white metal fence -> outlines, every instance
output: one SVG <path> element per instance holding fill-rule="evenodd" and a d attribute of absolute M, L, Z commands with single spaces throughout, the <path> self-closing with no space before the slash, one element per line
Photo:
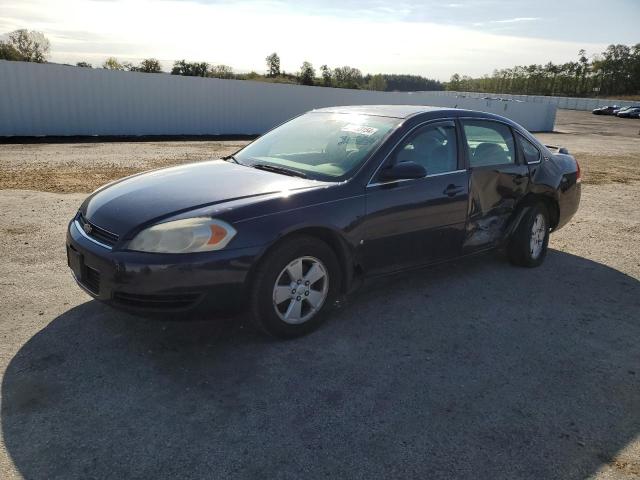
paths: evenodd
<path fill-rule="evenodd" d="M 610 99 L 572 97 L 547 96 L 525 95 L 520 95 L 496 93 L 463 92 L 449 91 L 434 92 L 435 95 L 462 98 L 491 98 L 520 101 L 529 103 L 548 104 L 554 105 L 558 108 L 563 109 L 589 111 L 601 106 L 610 105 L 617 105 L 621 107 L 640 105 L 640 101 L 630 101 Z"/>
<path fill-rule="evenodd" d="M 549 131 L 553 129 L 556 110 L 554 105 L 439 95 L 439 92 L 378 92 L 244 81 L 114 71 L 57 65 L 0 61 L 0 136 L 147 135 L 199 135 L 260 134 L 291 117 L 314 108 L 341 105 L 368 104 L 406 104 L 464 108 L 496 113 L 512 119 L 531 131 Z"/>

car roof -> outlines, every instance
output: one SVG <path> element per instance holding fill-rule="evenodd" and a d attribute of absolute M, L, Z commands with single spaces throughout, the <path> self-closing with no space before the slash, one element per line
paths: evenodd
<path fill-rule="evenodd" d="M 455 117 L 464 116 L 491 119 L 497 119 L 515 126 L 517 125 L 507 118 L 487 112 L 449 107 L 440 107 L 421 105 L 352 105 L 348 106 L 340 106 L 321 108 L 312 110 L 312 112 L 319 112 L 349 114 L 355 114 L 379 116 L 402 119 L 423 115 L 435 118 L 440 116 Z"/>
<path fill-rule="evenodd" d="M 447 107 L 441 107 L 418 105 L 355 105 L 351 106 L 341 106 L 322 108 L 313 110 L 310 112 L 319 112 L 347 114 L 356 114 L 378 116 L 401 119 L 402 120 L 412 117 L 417 117 L 423 119 L 434 119 L 450 117 L 460 117 L 493 120 L 497 120 L 508 124 L 519 131 L 525 130 L 520 125 L 505 117 L 487 112 Z"/>
<path fill-rule="evenodd" d="M 366 115 L 382 116 L 403 119 L 422 113 L 451 110 L 451 108 L 447 108 L 419 105 L 351 105 L 349 106 L 339 106 L 322 108 L 313 110 L 315 112 L 346 113 L 354 113 Z"/>

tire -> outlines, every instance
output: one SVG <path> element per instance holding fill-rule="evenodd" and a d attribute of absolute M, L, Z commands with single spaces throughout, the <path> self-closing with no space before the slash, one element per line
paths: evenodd
<path fill-rule="evenodd" d="M 324 320 L 326 311 L 333 305 L 340 291 L 342 273 L 335 253 L 326 243 L 314 237 L 300 235 L 285 239 L 271 250 L 260 263 L 255 273 L 250 294 L 250 315 L 253 324 L 269 335 L 280 338 L 295 338 L 309 333 L 317 328 Z"/>
<path fill-rule="evenodd" d="M 511 262 L 516 265 L 526 267 L 536 267 L 542 264 L 546 256 L 548 247 L 549 237 L 549 215 L 547 210 L 543 204 L 534 204 L 529 210 L 520 223 L 509 241 L 507 248 L 508 257 Z M 543 223 L 542 227 L 540 224 L 541 220 Z"/>

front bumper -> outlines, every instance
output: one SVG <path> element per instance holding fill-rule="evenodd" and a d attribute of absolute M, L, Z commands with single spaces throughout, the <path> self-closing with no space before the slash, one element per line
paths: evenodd
<path fill-rule="evenodd" d="M 238 311 L 246 297 L 248 273 L 262 251 L 262 247 L 182 254 L 164 254 L 111 250 L 95 243 L 82 234 L 73 220 L 67 230 L 66 246 L 69 265 L 78 284 L 93 297 L 112 306 L 137 313 L 182 312 L 188 311 L 196 313 Z"/>

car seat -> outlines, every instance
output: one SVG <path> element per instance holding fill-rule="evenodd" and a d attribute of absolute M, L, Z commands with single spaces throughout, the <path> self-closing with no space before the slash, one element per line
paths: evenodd
<path fill-rule="evenodd" d="M 479 166 L 496 165 L 510 163 L 509 157 L 502 147 L 497 144 L 485 142 L 477 145 L 473 153 L 472 166 Z"/>

